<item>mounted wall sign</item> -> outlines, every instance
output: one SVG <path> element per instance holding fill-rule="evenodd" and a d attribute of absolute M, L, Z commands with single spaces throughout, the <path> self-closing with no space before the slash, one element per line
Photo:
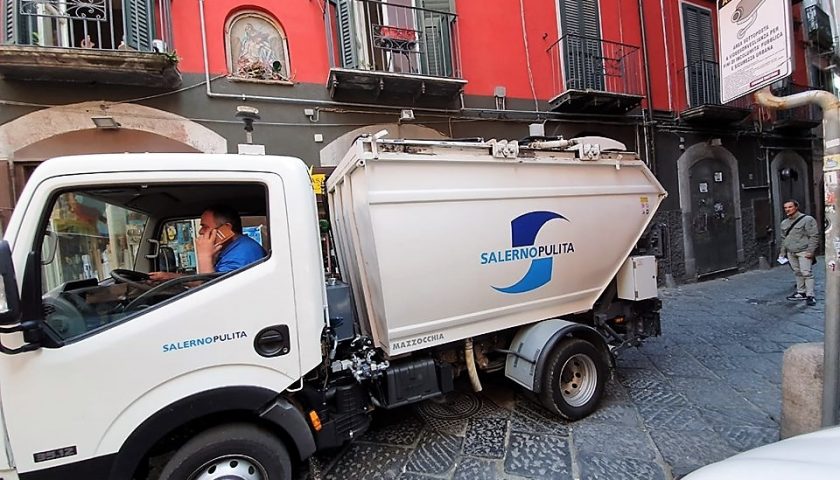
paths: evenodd
<path fill-rule="evenodd" d="M 721 103 L 725 103 L 758 90 L 791 74 L 792 68 L 791 37 L 791 2 L 787 0 L 718 0 L 718 22 L 720 62 L 720 81 Z"/>

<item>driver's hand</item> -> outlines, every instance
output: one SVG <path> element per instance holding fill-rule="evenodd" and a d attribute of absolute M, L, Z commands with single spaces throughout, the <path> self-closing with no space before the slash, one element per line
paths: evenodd
<path fill-rule="evenodd" d="M 208 229 L 204 234 L 200 234 L 196 239 L 196 252 L 197 256 L 208 258 L 214 260 L 216 256 L 221 250 L 223 246 L 215 244 L 216 233 L 216 229 Z"/>
<path fill-rule="evenodd" d="M 167 281 L 178 277 L 179 275 L 177 273 L 169 272 L 149 272 L 149 279 L 153 282 L 159 283 Z"/>

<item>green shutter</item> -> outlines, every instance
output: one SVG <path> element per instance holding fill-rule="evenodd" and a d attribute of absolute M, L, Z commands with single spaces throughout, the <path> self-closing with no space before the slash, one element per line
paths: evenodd
<path fill-rule="evenodd" d="M 420 55 L 421 73 L 434 76 L 450 77 L 454 76 L 452 58 L 453 28 L 454 16 L 438 12 L 454 13 L 454 6 L 450 0 L 418 0 L 418 7 L 436 12 L 423 11 L 418 20 L 418 29 L 422 36 L 422 42 Z"/>
<path fill-rule="evenodd" d="M 710 11 L 683 3 L 683 25 L 686 55 L 686 74 L 689 108 L 705 105 L 720 103 L 719 88 L 719 76 L 714 47 L 714 38 Z"/>
<path fill-rule="evenodd" d="M 339 46 L 341 54 L 341 65 L 345 68 L 355 69 L 358 65 L 358 60 L 355 45 L 355 37 L 353 15 L 353 0 L 338 0 L 336 5 L 338 32 Z"/>
<path fill-rule="evenodd" d="M 148 52 L 152 50 L 152 41 L 154 37 L 154 11 L 152 5 L 152 0 L 123 0 L 123 14 L 125 30 L 125 43 L 131 48 L 135 50 Z"/>
<path fill-rule="evenodd" d="M 3 0 L 3 19 L 4 23 L 3 36 L 3 41 L 8 44 L 15 43 L 15 19 L 16 21 L 15 6 L 16 0 Z"/>
<path fill-rule="evenodd" d="M 20 0 L 3 0 L 2 6 L 3 14 L 3 43 L 10 44 L 20 44 L 24 45 L 33 44 L 32 33 L 32 26 L 36 17 L 21 15 L 21 5 Z"/>
<path fill-rule="evenodd" d="M 565 40 L 563 44 L 566 76 L 566 87 L 570 89 L 588 89 L 600 91 L 604 91 L 604 69 L 601 42 L 600 20 L 598 4 L 598 0 L 559 0 L 562 30 Z"/>

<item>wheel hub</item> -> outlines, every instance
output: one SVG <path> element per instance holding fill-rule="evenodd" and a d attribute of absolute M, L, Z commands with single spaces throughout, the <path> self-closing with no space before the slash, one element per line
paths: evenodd
<path fill-rule="evenodd" d="M 597 372 L 594 361 L 589 356 L 581 354 L 577 354 L 570 357 L 563 365 L 559 383 L 563 398 L 570 405 L 574 407 L 579 407 L 584 405 L 590 401 L 595 392 L 598 383 Z"/>
<path fill-rule="evenodd" d="M 227 456 L 219 457 L 205 464 L 189 477 L 190 480 L 266 480 L 268 477 L 265 471 L 261 465 L 253 459 L 244 455 L 229 455 Z"/>

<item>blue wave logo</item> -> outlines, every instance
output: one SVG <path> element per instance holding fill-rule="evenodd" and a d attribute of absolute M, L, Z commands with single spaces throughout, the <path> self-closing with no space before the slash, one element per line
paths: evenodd
<path fill-rule="evenodd" d="M 481 253 L 481 264 L 487 264 L 526 260 L 531 260 L 529 268 L 523 277 L 515 283 L 506 287 L 492 287 L 497 291 L 509 294 L 517 294 L 532 291 L 548 283 L 552 277 L 554 257 L 561 254 L 575 253 L 572 242 L 543 245 L 536 245 L 536 237 L 545 224 L 553 220 L 570 221 L 560 214 L 547 211 L 534 211 L 522 215 L 511 221 L 512 248 L 506 250 Z"/>

